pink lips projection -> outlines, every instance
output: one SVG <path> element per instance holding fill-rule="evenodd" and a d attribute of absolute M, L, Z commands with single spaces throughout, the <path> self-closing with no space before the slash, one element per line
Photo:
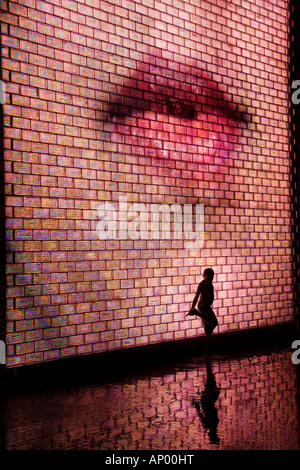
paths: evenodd
<path fill-rule="evenodd" d="M 239 141 L 243 129 L 250 120 L 250 116 L 243 105 L 234 102 L 234 98 L 221 90 L 219 84 L 213 79 L 209 73 L 197 68 L 149 56 L 149 62 L 137 63 L 137 69 L 131 71 L 130 77 L 124 79 L 124 85 L 120 86 L 104 109 L 110 116 L 106 119 L 111 123 L 106 129 L 112 133 L 111 141 L 128 145 L 132 154 L 164 159 L 168 158 L 203 163 L 216 163 L 216 158 L 220 158 L 224 162 Z"/>

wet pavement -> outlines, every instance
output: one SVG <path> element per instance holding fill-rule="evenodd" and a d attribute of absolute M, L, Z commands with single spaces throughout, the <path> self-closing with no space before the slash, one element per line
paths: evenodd
<path fill-rule="evenodd" d="M 160 361 L 161 365 L 139 367 L 130 371 L 119 371 L 114 368 L 114 374 L 95 369 L 92 375 L 88 374 L 82 380 L 77 376 L 74 380 L 49 379 L 48 383 L 26 384 L 19 387 L 7 387 L 1 391 L 1 405 L 2 423 L 1 428 L 2 448 L 9 450 L 205 450 L 300 450 L 299 399 L 299 366 L 295 366 L 291 361 L 292 352 L 290 348 L 273 348 L 268 350 L 238 354 L 212 354 L 208 360 L 203 355 L 195 353 L 169 361 Z"/>

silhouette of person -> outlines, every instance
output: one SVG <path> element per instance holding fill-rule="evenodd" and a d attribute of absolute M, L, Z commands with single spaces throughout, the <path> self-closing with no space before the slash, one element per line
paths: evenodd
<path fill-rule="evenodd" d="M 191 309 L 187 315 L 188 316 L 198 315 L 202 319 L 206 336 L 206 354 L 209 354 L 211 337 L 213 331 L 216 327 L 218 325 L 218 321 L 214 312 L 211 307 L 214 300 L 214 288 L 212 283 L 214 276 L 214 272 L 212 268 L 206 268 L 203 275 L 203 279 L 198 286 L 192 305 Z M 198 301 L 198 308 L 195 307 Z"/>
<path fill-rule="evenodd" d="M 211 364 L 209 359 L 207 357 L 206 362 L 206 379 L 205 388 L 202 392 L 200 400 L 193 399 L 193 404 L 198 412 L 203 426 L 208 432 L 209 439 L 212 444 L 219 444 L 220 439 L 217 433 L 217 429 L 219 421 L 218 415 L 218 411 L 215 405 L 220 393 L 220 389 L 217 385 L 214 374 L 212 372 Z"/>

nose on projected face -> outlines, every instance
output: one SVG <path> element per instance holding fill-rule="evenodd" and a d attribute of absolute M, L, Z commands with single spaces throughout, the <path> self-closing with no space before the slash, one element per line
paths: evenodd
<path fill-rule="evenodd" d="M 109 123 L 106 128 L 111 134 L 111 141 L 131 149 L 132 154 L 162 158 L 172 158 L 198 162 L 211 162 L 208 157 L 229 157 L 230 152 L 236 148 L 241 135 L 241 129 L 251 120 L 243 105 L 234 102 L 233 97 L 227 96 L 220 90 L 220 86 L 206 73 L 199 69 L 195 69 L 166 61 L 163 67 L 139 63 L 137 67 L 142 70 L 132 71 L 131 76 L 124 79 L 124 83 L 104 109 L 107 113 Z"/>

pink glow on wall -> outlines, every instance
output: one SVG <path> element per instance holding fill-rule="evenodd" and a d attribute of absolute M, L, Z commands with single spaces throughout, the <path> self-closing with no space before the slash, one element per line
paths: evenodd
<path fill-rule="evenodd" d="M 67 357 L 193 337 L 204 334 L 200 320 L 185 317 L 205 267 L 214 267 L 216 297 L 214 308 L 219 320 L 218 333 L 288 322 L 292 317 L 292 258 L 288 67 L 289 5 L 287 1 L 266 1 L 261 5 L 237 0 L 216 5 L 212 2 L 122 1 L 73 1 L 57 5 L 52 2 L 8 1 L 7 12 L 2 14 L 3 75 L 8 99 L 4 106 L 7 228 L 7 367 L 13 367 Z M 100 240 L 97 235 L 98 205 L 106 201 L 117 207 L 120 195 L 126 196 L 129 203 L 152 204 L 205 205 L 204 247 L 191 249 L 180 239 L 122 239 Z"/>

